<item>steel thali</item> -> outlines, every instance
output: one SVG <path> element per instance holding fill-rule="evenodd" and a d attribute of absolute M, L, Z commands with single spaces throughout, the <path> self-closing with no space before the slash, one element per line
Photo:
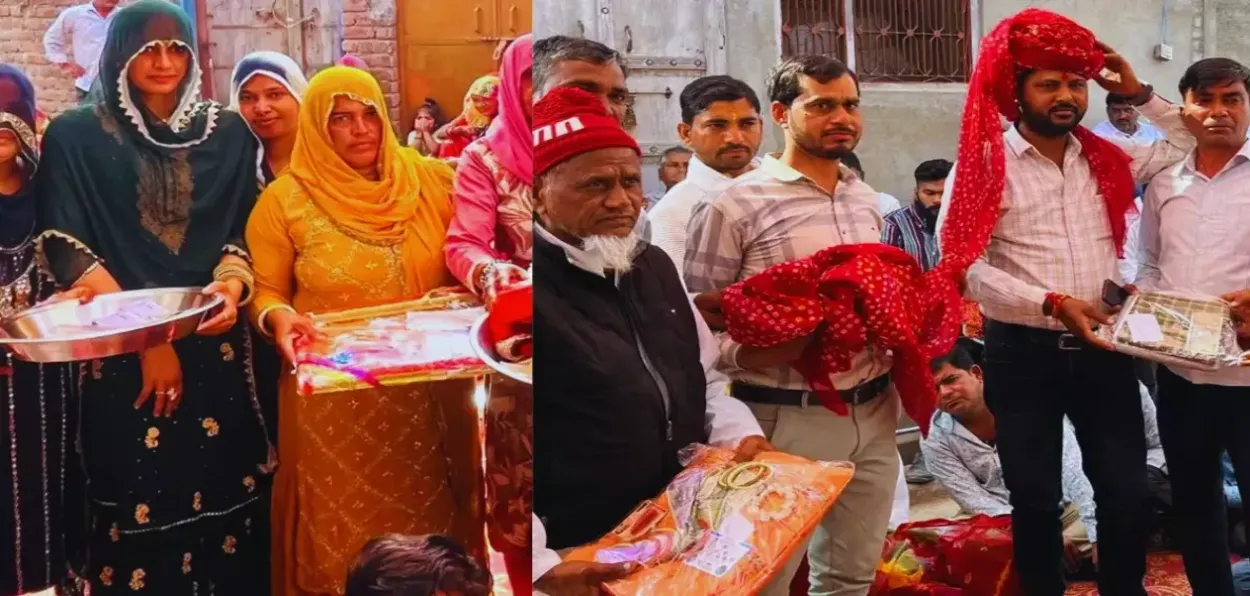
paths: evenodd
<path fill-rule="evenodd" d="M 53 363 L 89 360 L 137 352 L 181 339 L 195 332 L 207 314 L 224 303 L 220 297 L 202 295 L 202 288 L 162 288 L 113 293 L 96 296 L 90 303 L 82 304 L 72 300 L 37 306 L 0 321 L 0 345 L 9 349 L 20 359 L 34 362 Z"/>
<path fill-rule="evenodd" d="M 489 368 L 502 375 L 525 384 L 532 386 L 532 360 L 521 363 L 513 363 L 504 361 L 499 357 L 490 340 L 487 325 L 488 313 L 479 318 L 473 325 L 470 332 L 470 340 L 476 354 Z"/>

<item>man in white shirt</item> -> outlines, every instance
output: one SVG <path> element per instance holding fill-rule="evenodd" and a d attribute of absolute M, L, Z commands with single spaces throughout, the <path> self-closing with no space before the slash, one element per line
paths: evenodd
<path fill-rule="evenodd" d="M 1180 80 L 1184 123 L 1197 140 L 1197 147 L 1185 160 L 1163 171 L 1149 183 L 1141 227 L 1142 267 L 1136 284 L 1140 290 L 1226 297 L 1244 311 L 1250 269 L 1250 144 L 1245 141 L 1250 122 L 1250 69 L 1228 58 L 1209 58 L 1192 64 Z M 1227 522 L 1221 480 L 1221 453 L 1227 449 L 1239 477 L 1250 471 L 1250 368 L 1236 368 L 1210 372 L 1160 365 L 1158 372 L 1159 426 L 1170 469 L 1177 534 L 1189 579 L 1195 595 L 1232 593 L 1232 577 L 1228 562 Z"/>
<path fill-rule="evenodd" d="M 1148 146 L 1166 137 L 1161 130 L 1151 123 L 1141 121 L 1137 109 L 1131 104 L 1131 98 L 1115 93 L 1108 93 L 1106 103 L 1106 109 L 1108 120 L 1101 122 L 1092 129 L 1095 134 L 1112 141 L 1139 146 Z"/>
<path fill-rule="evenodd" d="M 70 7 L 63 10 L 47 31 L 43 40 L 46 58 L 74 78 L 79 101 L 84 99 L 94 83 L 97 75 L 99 58 L 105 42 L 108 20 L 118 5 L 120 0 L 92 0 L 87 3 Z"/>
<path fill-rule="evenodd" d="M 1118 279 L 1116 256 L 1124 235 L 1123 215 L 1133 201 L 1133 179 L 1140 183 L 1182 158 L 1194 144 L 1180 120 L 1179 109 L 1153 94 L 1152 88 L 1139 81 L 1128 63 L 1086 29 L 1059 14 L 1029 8 L 999 24 L 982 45 L 973 79 L 979 81 L 964 118 L 952 195 L 943 199 L 942 259 L 935 271 L 967 266 L 967 295 L 979 303 L 986 317 L 984 360 L 986 401 L 996 420 L 999 453 L 1012 507 L 1015 566 L 1027 595 L 1063 594 L 1060 508 L 1063 420 L 1066 415 L 1074 427 L 1097 506 L 1099 589 L 1104 594 L 1142 596 L 1149 514 L 1148 486 L 1140 464 L 1146 456 L 1139 388 L 1131 357 L 1109 351 L 1092 330 L 1109 319 L 1098 307 L 1105 279 Z M 1169 138 L 1147 147 L 1115 145 L 1078 126 L 1088 106 L 1088 86 L 1092 79 L 1111 92 L 1129 95 L 1138 110 L 1162 128 Z M 994 120 L 1001 113 L 1017 123 L 1001 134 Z"/>
<path fill-rule="evenodd" d="M 698 78 L 683 89 L 679 98 L 683 120 L 676 129 L 683 143 L 694 150 L 686 179 L 674 186 L 647 215 L 650 226 L 650 242 L 664 251 L 680 269 L 683 265 L 691 211 L 696 203 L 716 194 L 740 175 L 753 169 L 759 161 L 754 158 L 762 140 L 763 127 L 758 96 L 746 83 L 723 75 Z"/>
<path fill-rule="evenodd" d="M 640 241 L 634 229 L 643 204 L 639 147 L 594 95 L 577 88 L 563 87 L 552 90 L 533 107 L 535 192 L 534 263 L 544 273 L 535 284 L 535 359 L 545 363 L 535 369 L 535 417 L 543 426 L 535 435 L 533 562 L 534 589 L 551 596 L 595 594 L 599 584 L 632 573 L 635 565 L 561 561 L 559 551 L 589 543 L 609 532 L 642 501 L 658 495 L 680 470 L 677 450 L 696 442 L 736 450 L 740 461 L 772 448 L 747 406 L 728 395 L 728 379 L 714 368 L 719 356 L 718 342 L 694 308 L 671 260 L 659 249 Z"/>

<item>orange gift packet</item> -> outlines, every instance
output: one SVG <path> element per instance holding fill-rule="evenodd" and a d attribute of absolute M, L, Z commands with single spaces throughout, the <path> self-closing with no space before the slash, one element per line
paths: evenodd
<path fill-rule="evenodd" d="M 657 498 L 644 502 L 610 533 L 595 543 L 572 550 L 564 559 L 610 563 L 636 562 L 643 568 L 626 578 L 603 585 L 604 592 L 618 596 L 645 594 L 749 595 L 762 590 L 805 542 L 852 478 L 854 466 L 847 462 L 816 462 L 780 452 L 765 452 L 751 462 L 735 463 L 732 451 L 695 444 L 682 452 L 686 467 Z"/>

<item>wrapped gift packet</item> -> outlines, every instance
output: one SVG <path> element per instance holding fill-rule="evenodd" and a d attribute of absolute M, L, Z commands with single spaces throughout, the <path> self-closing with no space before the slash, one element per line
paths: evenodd
<path fill-rule="evenodd" d="M 903 524 L 886 541 L 874 584 L 869 593 L 875 596 L 909 596 L 919 594 L 974 596 L 1015 596 L 1022 592 L 1012 564 L 1014 555 L 1010 515 L 995 516 L 977 515 L 959 520 L 939 519 Z"/>
<path fill-rule="evenodd" d="M 1112 325 L 1101 328 L 1098 334 L 1115 346 L 1118 351 L 1137 357 L 1179 367 L 1208 370 L 1240 365 L 1242 357 L 1229 305 L 1218 298 L 1170 293 L 1142 292 L 1130 296 Z"/>
<path fill-rule="evenodd" d="M 605 592 L 619 596 L 644 594 L 705 595 L 752 595 L 762 590 L 806 541 L 852 478 L 854 467 L 849 463 L 816 462 L 780 452 L 766 452 L 751 462 L 735 463 L 731 451 L 694 444 L 682 451 L 687 466 L 657 498 L 644 502 L 612 532 L 595 543 L 571 551 L 565 559 L 609 563 L 636 562 L 643 568 L 626 578 L 603 585 Z"/>

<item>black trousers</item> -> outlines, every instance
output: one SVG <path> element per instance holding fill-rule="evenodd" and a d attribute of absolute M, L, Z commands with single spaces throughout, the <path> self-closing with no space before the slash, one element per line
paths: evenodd
<path fill-rule="evenodd" d="M 1067 351 L 1058 347 L 1061 333 L 992 321 L 987 324 L 983 370 L 987 404 L 996 419 L 999 455 L 1012 506 L 1015 566 L 1025 593 L 1034 596 L 1061 596 L 1065 590 L 1061 527 L 1062 422 L 1065 415 L 1072 422 L 1082 454 L 1083 467 L 1095 493 L 1099 561 L 1098 588 L 1103 596 L 1144 596 L 1143 580 L 1149 521 L 1149 508 L 1145 460 L 1145 439 L 1141 400 L 1131 357 L 1087 347 Z"/>
<path fill-rule="evenodd" d="M 1232 460 L 1243 502 L 1247 502 L 1250 479 L 1250 388 L 1193 384 L 1164 367 L 1158 370 L 1159 388 L 1158 424 L 1172 485 L 1174 529 L 1184 560 L 1186 572 L 1195 596 L 1230 596 L 1234 594 L 1229 558 L 1227 505 L 1223 490 L 1222 453 L 1227 450 Z"/>

